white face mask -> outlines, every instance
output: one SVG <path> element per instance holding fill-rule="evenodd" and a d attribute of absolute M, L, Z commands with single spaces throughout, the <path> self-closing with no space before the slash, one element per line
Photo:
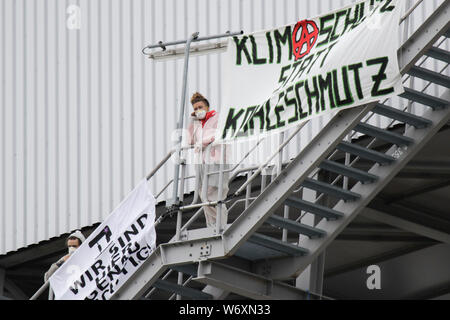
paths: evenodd
<path fill-rule="evenodd" d="M 199 119 L 204 119 L 206 116 L 206 111 L 204 110 L 199 110 L 195 112 L 196 117 Z"/>
<path fill-rule="evenodd" d="M 68 253 L 71 254 L 74 252 L 75 252 L 76 248 L 74 247 L 69 247 L 68 249 Z"/>

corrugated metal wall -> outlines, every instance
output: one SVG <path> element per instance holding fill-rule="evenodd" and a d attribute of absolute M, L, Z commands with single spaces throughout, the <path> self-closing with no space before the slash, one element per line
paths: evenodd
<path fill-rule="evenodd" d="M 349 0 L 330 1 L 276 0 L 0 0 L 0 11 L 0 255 L 20 248 L 102 220 L 172 147 L 171 133 L 174 128 L 181 88 L 182 60 L 155 63 L 144 58 L 141 52 L 142 47 L 160 40 L 180 40 L 197 30 L 203 36 L 238 30 L 248 32 L 295 22 L 354 2 Z M 191 58 L 188 95 L 197 90 L 205 94 L 218 110 L 221 103 L 221 55 L 212 55 Z M 428 0 L 414 15 L 413 25 L 418 26 L 442 1 Z M 156 176 L 153 185 L 154 191 L 159 190 L 172 177 L 172 165 Z M 308 130 L 308 135 L 299 141 L 299 147 L 317 131 L 325 119 L 317 119 Z"/>

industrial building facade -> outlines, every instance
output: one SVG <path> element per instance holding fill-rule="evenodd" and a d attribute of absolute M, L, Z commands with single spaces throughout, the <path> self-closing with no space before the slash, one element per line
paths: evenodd
<path fill-rule="evenodd" d="M 0 204 L 0 295 L 10 298 L 29 298 L 42 284 L 44 267 L 63 253 L 65 237 L 76 228 L 90 233 L 158 163 L 172 148 L 181 88 L 183 60 L 154 61 L 145 58 L 141 51 L 144 46 L 158 42 L 185 39 L 197 30 L 202 36 L 242 30 L 246 33 L 291 23 L 345 6 L 356 1 L 250 0 L 33 0 L 3 0 L 0 5 Z M 371 203 L 367 212 L 359 217 L 331 244 L 322 258 L 323 294 L 335 299 L 382 298 L 449 298 L 450 267 L 450 213 L 446 204 L 449 195 L 450 155 L 448 123 L 434 137 L 395 177 Z M 219 113 L 223 98 L 222 59 L 220 54 L 191 57 L 187 94 L 202 91 Z M 402 43 L 409 39 L 434 12 L 448 1 L 428 0 L 421 2 L 402 23 Z M 286 156 L 291 159 L 318 134 L 332 116 L 312 120 L 294 145 L 287 146 Z M 406 85 L 435 97 L 446 96 L 446 86 L 432 86 L 424 79 L 410 79 Z M 156 195 L 173 176 L 173 166 L 165 166 L 151 181 L 152 190 Z M 382 289 L 367 288 L 368 266 L 381 266 Z M 422 66 L 449 77 L 448 61 L 429 59 Z M 387 126 L 390 122 L 378 113 L 369 122 L 378 126 Z M 160 213 L 171 195 L 168 188 L 158 199 Z M 449 53 L 448 31 L 439 41 L 439 48 Z M 169 230 L 163 229 L 159 242 L 170 241 Z M 422 110 L 414 104 L 410 112 L 419 116 Z M 194 190 L 194 185 L 188 182 L 184 193 L 189 194 Z M 403 105 L 401 98 L 394 98 L 391 105 Z M 300 277 L 296 285 L 306 290 L 312 283 L 302 286 Z M 418 1 L 406 0 L 408 9 Z M 345 288 L 342 283 L 354 283 Z M 361 133 L 357 139 L 366 139 Z"/>

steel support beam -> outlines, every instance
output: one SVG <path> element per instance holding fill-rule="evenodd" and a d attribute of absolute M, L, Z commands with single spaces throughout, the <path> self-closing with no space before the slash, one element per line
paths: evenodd
<path fill-rule="evenodd" d="M 191 264 L 187 265 L 181 265 L 170 268 L 176 271 L 195 277 L 197 274 L 197 266 L 194 264 Z"/>
<path fill-rule="evenodd" d="M 406 191 L 397 196 L 393 196 L 393 197 L 387 200 L 387 204 L 391 204 L 391 203 L 395 202 L 419 195 L 437 190 L 450 186 L 450 180 L 445 180 L 439 182 L 430 184 L 423 186 L 417 187 Z"/>
<path fill-rule="evenodd" d="M 363 216 L 372 220 L 390 225 L 425 237 L 441 242 L 445 243 L 450 244 L 450 234 L 445 233 L 416 223 L 405 220 L 371 208 L 365 208 L 362 212 Z"/>
<path fill-rule="evenodd" d="M 6 269 L 0 268 L 0 296 L 3 296 L 4 294 L 5 275 L 5 270 Z"/>
<path fill-rule="evenodd" d="M 411 161 L 397 176 L 402 178 L 433 179 L 444 179 L 446 180 L 450 179 L 450 162 L 446 161 Z"/>
<path fill-rule="evenodd" d="M 340 241 L 349 241 L 356 242 L 354 241 L 363 242 L 363 241 L 370 242 L 403 242 L 401 243 L 408 242 L 433 243 L 433 244 L 437 243 L 435 241 L 424 237 L 412 234 L 413 235 L 405 234 L 386 234 L 388 235 L 382 234 L 347 234 L 344 230 L 344 232 L 338 235 L 335 240 Z"/>
<path fill-rule="evenodd" d="M 214 235 L 209 237 L 203 236 L 198 239 L 161 244 L 140 267 L 140 269 L 132 275 L 125 284 L 114 293 L 110 299 L 115 300 L 119 299 L 126 300 L 139 299 L 166 270 L 170 267 L 189 263 L 193 263 L 207 259 L 221 258 L 226 255 L 221 236 Z M 213 229 L 205 229 L 204 236 L 208 231 L 213 235 Z"/>
<path fill-rule="evenodd" d="M 327 278 L 342 274 L 348 272 L 356 270 L 371 265 L 376 265 L 388 260 L 396 258 L 431 246 L 435 245 L 435 243 L 428 244 L 416 244 L 410 245 L 374 256 L 363 259 L 346 264 L 331 268 L 325 272 L 324 277 Z"/>
<path fill-rule="evenodd" d="M 215 286 L 207 285 L 202 291 L 207 294 L 208 294 L 213 297 L 211 298 L 214 300 L 224 300 L 230 293 L 229 291 L 214 287 Z"/>
<path fill-rule="evenodd" d="M 193 279 L 198 282 L 213 286 L 222 290 L 229 291 L 248 298 L 260 300 L 272 300 L 276 299 L 285 300 L 304 300 L 308 296 L 305 292 L 294 287 L 278 282 L 232 267 L 209 261 L 205 261 L 199 263 L 198 277 Z"/>
<path fill-rule="evenodd" d="M 321 295 L 323 291 L 323 276 L 325 256 L 325 251 L 299 275 L 295 281 L 295 286 L 300 289 L 308 292 Z M 317 193 L 309 191 L 304 189 L 302 193 L 302 199 L 306 201 L 314 203 L 317 197 Z M 308 215 L 302 219 L 303 221 L 311 226 L 317 225 L 320 220 L 319 216 L 313 215 Z M 306 238 L 300 235 L 299 239 L 299 243 L 302 243 L 302 239 Z M 326 233 L 322 231 L 322 235 L 323 237 Z M 319 181 L 321 178 L 319 175 Z"/>
<path fill-rule="evenodd" d="M 170 292 L 174 292 L 179 295 L 183 297 L 190 298 L 196 300 L 209 300 L 213 298 L 211 295 L 198 290 L 187 287 L 180 285 L 164 280 L 159 279 L 152 285 L 156 288 Z"/>
<path fill-rule="evenodd" d="M 382 201 L 375 199 L 369 205 L 370 208 L 413 222 L 417 224 L 426 226 L 439 231 L 450 234 L 450 223 L 447 212 L 441 211 L 427 207 L 421 204 L 417 203 L 402 201 L 404 202 L 387 205 Z"/>
<path fill-rule="evenodd" d="M 218 300 L 224 300 L 229 294 L 229 292 L 208 285 L 201 291 L 205 294 L 209 295 L 209 299 Z M 171 269 L 187 274 L 193 277 L 197 277 L 197 272 L 198 266 L 195 264 L 191 264 L 187 265 L 181 265 L 173 267 Z"/>
<path fill-rule="evenodd" d="M 450 55 L 448 52 L 448 51 L 435 47 L 431 47 L 425 54 L 428 56 L 432 57 L 432 58 L 440 60 L 446 63 L 450 63 Z"/>
<path fill-rule="evenodd" d="M 324 268 L 325 264 L 325 251 L 318 256 L 318 257 L 311 265 L 306 268 L 303 272 L 296 280 L 296 287 L 314 294 L 321 296 L 323 293 Z"/>
<path fill-rule="evenodd" d="M 14 282 L 9 279 L 5 279 L 5 288 L 10 294 L 14 299 L 21 300 L 28 300 L 29 298 Z"/>
<path fill-rule="evenodd" d="M 450 293 L 450 281 L 448 281 L 448 282 L 440 284 L 430 288 L 420 291 L 408 296 L 406 299 L 411 300 L 426 300 L 438 298 L 445 295 Z"/>
<path fill-rule="evenodd" d="M 412 179 L 437 180 L 450 180 L 450 161 L 420 161 L 412 160 L 395 176 L 399 178 Z M 360 159 L 354 168 L 363 168 L 368 167 L 372 164 L 370 162 L 364 159 Z"/>

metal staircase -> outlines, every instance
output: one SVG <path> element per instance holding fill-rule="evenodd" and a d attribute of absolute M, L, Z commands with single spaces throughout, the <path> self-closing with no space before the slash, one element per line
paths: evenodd
<path fill-rule="evenodd" d="M 245 200 L 247 204 L 242 213 L 220 233 L 212 229 L 188 230 L 188 226 L 183 227 L 171 241 L 160 245 L 133 276 L 113 295 L 111 299 L 132 299 L 151 298 L 156 289 L 172 293 L 171 298 L 206 299 L 222 299 L 230 292 L 254 299 L 305 299 L 308 294 L 284 282 L 300 275 L 411 159 L 450 119 L 450 78 L 444 74 L 423 68 L 420 59 L 437 59 L 449 65 L 450 61 L 450 52 L 439 47 L 445 40 L 439 42 L 442 36 L 447 38 L 449 34 L 450 1 L 445 1 L 421 27 L 406 42 L 398 52 L 402 76 L 414 77 L 429 81 L 428 85 L 446 87 L 443 96 L 437 97 L 409 88 L 401 96 L 406 108 L 388 106 L 386 101 L 340 111 L 296 157 L 285 164 L 268 186 L 262 184 L 260 193 L 254 198 L 239 199 L 240 194 L 251 187 L 251 174 L 231 199 L 232 206 Z M 374 114 L 390 118 L 391 124 L 386 128 L 380 128 L 367 123 Z M 295 218 L 286 213 L 283 217 L 274 212 L 281 207 L 294 208 L 302 214 Z M 303 199 L 302 194 L 306 188 L 321 194 L 314 202 Z M 313 226 L 304 224 L 300 220 L 307 214 L 314 215 L 317 223 Z M 350 139 L 362 135 L 370 137 L 370 143 L 361 144 L 358 139 Z M 271 230 L 283 230 L 283 236 L 281 240 L 273 236 Z M 287 241 L 287 232 L 298 236 L 298 242 Z M 414 103 L 420 115 L 411 113 L 408 106 Z M 394 130 L 393 123 L 402 124 L 403 131 Z M 371 163 L 369 167 L 359 164 L 360 158 Z M 343 161 L 343 154 L 349 154 L 352 161 Z M 258 177 L 259 172 L 254 167 L 249 172 Z M 280 148 L 292 140 L 297 130 Z M 187 225 L 199 216 L 198 211 Z"/>

